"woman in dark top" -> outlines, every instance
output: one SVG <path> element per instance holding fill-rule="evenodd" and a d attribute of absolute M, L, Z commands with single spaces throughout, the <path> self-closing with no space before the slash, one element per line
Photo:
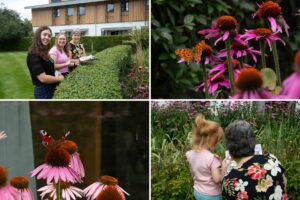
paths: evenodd
<path fill-rule="evenodd" d="M 50 48 L 50 44 L 52 33 L 50 28 L 46 26 L 41 26 L 43 27 L 38 28 L 33 38 L 32 44 L 28 50 L 27 61 L 27 65 L 29 69 L 33 84 L 34 84 L 34 95 L 36 99 L 51 99 L 53 96 L 57 83 L 58 83 L 64 80 L 64 78 L 61 74 L 55 75 L 54 61 L 50 57 L 48 52 Z"/>
<path fill-rule="evenodd" d="M 225 143 L 229 151 L 230 155 L 235 163 L 231 170 L 227 171 L 222 182 L 222 193 L 223 199 L 230 200 L 283 200 L 287 199 L 286 190 L 286 179 L 284 175 L 284 170 L 281 164 L 274 155 L 270 154 L 260 155 L 254 155 L 254 150 L 256 142 L 255 136 L 249 123 L 240 120 L 232 123 L 225 129 Z"/>
<path fill-rule="evenodd" d="M 87 55 L 86 54 L 83 44 L 80 43 L 80 41 L 81 33 L 79 29 L 76 29 L 72 31 L 72 39 L 69 44 L 69 48 L 71 51 L 70 57 L 71 61 L 72 64 L 73 62 L 73 66 L 71 65 L 70 64 L 69 68 L 71 71 L 77 67 L 80 63 L 80 62 L 79 58 Z"/>

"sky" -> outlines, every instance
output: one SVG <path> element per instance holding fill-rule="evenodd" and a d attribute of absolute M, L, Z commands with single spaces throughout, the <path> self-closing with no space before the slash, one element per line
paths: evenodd
<path fill-rule="evenodd" d="M 31 20 L 31 9 L 24 9 L 24 7 L 28 6 L 37 5 L 46 4 L 50 1 L 46 0 L 0 0 L 0 5 L 2 8 L 1 4 L 4 3 L 4 6 L 9 9 L 11 9 L 17 11 L 22 19 L 28 18 L 27 19 Z"/>

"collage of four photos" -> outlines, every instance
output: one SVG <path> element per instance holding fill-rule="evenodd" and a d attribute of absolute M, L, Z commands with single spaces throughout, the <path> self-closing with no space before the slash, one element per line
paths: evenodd
<path fill-rule="evenodd" d="M 186 200 L 300 200 L 300 2 L 281 0 L 186 0 L 182 1 L 164 0 L 0 0 L 0 130 L 0 200 Z"/>

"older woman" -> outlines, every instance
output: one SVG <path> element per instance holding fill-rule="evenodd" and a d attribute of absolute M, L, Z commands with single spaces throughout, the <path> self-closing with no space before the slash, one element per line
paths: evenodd
<path fill-rule="evenodd" d="M 222 193 L 223 199 L 229 200 L 266 199 L 270 200 L 287 199 L 286 190 L 286 179 L 284 175 L 284 169 L 281 164 L 274 155 L 270 154 L 262 155 L 254 155 L 254 150 L 256 142 L 255 135 L 249 123 L 245 121 L 238 120 L 230 124 L 225 130 L 225 143 L 229 151 L 231 158 L 237 163 L 224 177 L 222 184 Z"/>
<path fill-rule="evenodd" d="M 72 40 L 70 42 L 71 56 L 70 54 L 71 62 L 75 64 L 75 68 L 78 64 L 79 66 L 79 58 L 85 56 L 86 56 L 86 54 L 84 46 L 80 42 L 81 33 L 79 29 L 76 29 L 72 31 Z"/>

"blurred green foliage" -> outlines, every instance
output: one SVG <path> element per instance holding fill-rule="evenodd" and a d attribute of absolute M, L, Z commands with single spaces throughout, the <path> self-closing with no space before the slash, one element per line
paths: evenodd
<path fill-rule="evenodd" d="M 255 1 L 243 0 L 183 0 L 179 1 L 171 0 L 154 0 L 152 3 L 152 98 L 204 98 L 202 92 L 195 91 L 195 86 L 202 82 L 202 75 L 198 65 L 192 64 L 188 65 L 184 63 L 178 64 L 179 59 L 175 54 L 175 50 L 184 47 L 190 48 L 203 38 L 196 34 L 198 30 L 210 27 L 213 20 L 222 15 L 232 15 L 238 20 L 240 33 L 243 29 L 257 28 L 262 22 L 257 19 L 253 20 L 252 15 L 257 9 L 256 2 L 260 4 L 262 0 Z M 284 46 L 278 43 L 279 56 L 282 78 L 283 79 L 292 72 L 292 62 L 295 51 L 299 48 L 300 38 L 299 25 L 300 17 L 295 16 L 300 3 L 299 1 L 285 1 L 280 3 L 283 15 L 290 27 L 290 38 L 283 34 L 281 35 L 288 45 Z M 273 59 L 270 53 L 267 59 L 267 63 L 273 68 Z M 221 43 L 213 49 L 219 50 L 224 48 L 223 44 Z M 209 45 L 214 46 L 212 41 L 206 41 Z M 258 45 L 254 44 L 255 48 L 258 49 Z"/>

